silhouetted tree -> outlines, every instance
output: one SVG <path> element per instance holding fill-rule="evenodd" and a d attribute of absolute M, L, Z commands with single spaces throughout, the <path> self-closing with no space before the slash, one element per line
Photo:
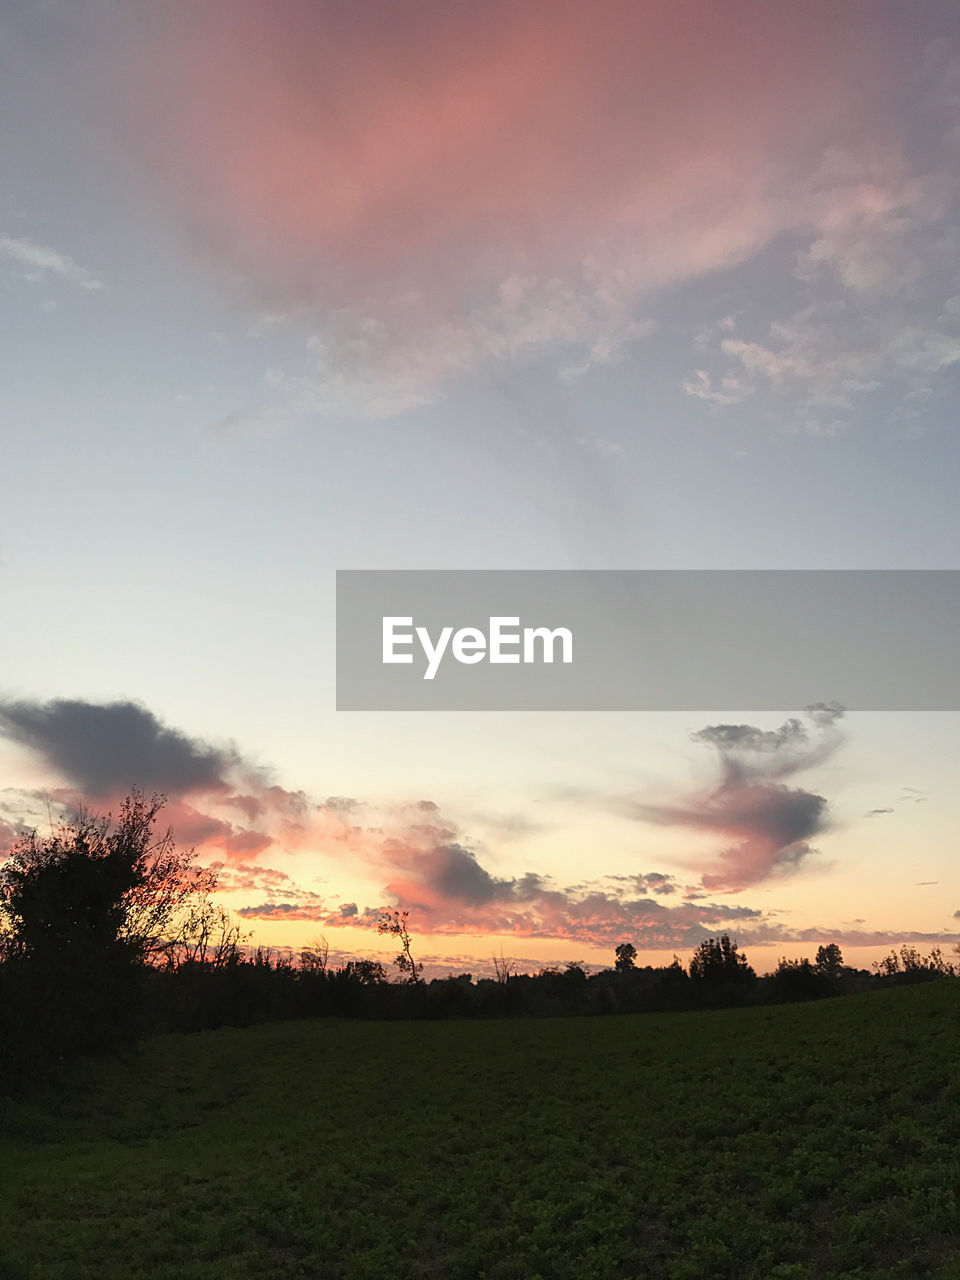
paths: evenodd
<path fill-rule="evenodd" d="M 710 938 L 703 941 L 698 947 L 690 963 L 690 977 L 697 990 L 703 993 L 709 1003 L 714 1004 L 739 999 L 758 981 L 754 971 L 729 935 L 725 934 L 718 939 Z"/>
<path fill-rule="evenodd" d="M 394 961 L 406 981 L 414 986 L 421 983 L 422 964 L 415 962 L 412 953 L 412 941 L 407 924 L 408 912 L 396 910 L 392 912 L 382 912 L 378 925 L 378 932 L 390 934 L 397 938 L 401 948 Z"/>
<path fill-rule="evenodd" d="M 791 960 L 782 957 L 773 976 L 773 991 L 775 1000 L 791 1002 L 820 998 L 831 994 L 833 989 L 831 980 L 824 969 L 815 967 L 808 958 Z"/>
<path fill-rule="evenodd" d="M 879 977 L 908 983 L 923 981 L 940 976 L 949 976 L 953 974 L 953 966 L 946 962 L 939 947 L 935 948 L 927 958 L 922 957 L 916 947 L 910 944 L 905 943 L 900 946 L 899 955 L 894 949 L 881 960 L 873 962 L 873 967 Z"/>
<path fill-rule="evenodd" d="M 635 970 L 637 953 L 635 946 L 629 942 L 623 942 L 616 947 L 615 956 L 616 954 L 615 967 L 616 971 L 623 973 Z"/>
<path fill-rule="evenodd" d="M 321 935 L 300 952 L 300 966 L 305 971 L 318 974 L 326 974 L 329 956 L 329 944 L 325 936 Z"/>
<path fill-rule="evenodd" d="M 362 958 L 348 961 L 344 967 L 337 970 L 337 974 L 360 985 L 375 985 L 387 982 L 387 974 L 381 962 Z"/>
<path fill-rule="evenodd" d="M 502 945 L 498 956 L 496 953 L 492 958 L 495 978 L 496 982 L 501 986 L 505 986 L 516 972 L 516 962 L 504 956 Z"/>
<path fill-rule="evenodd" d="M 821 945 L 816 953 L 815 966 L 817 972 L 834 981 L 840 977 L 843 967 L 842 953 L 838 944 L 832 943 L 825 946 Z"/>
<path fill-rule="evenodd" d="M 232 913 L 221 904 L 214 903 L 211 897 L 212 887 L 204 887 L 183 911 L 169 945 L 161 951 L 167 967 L 175 969 L 187 964 L 216 969 L 238 963 L 242 954 L 242 946 L 251 937 L 250 933 L 244 934 Z"/>
<path fill-rule="evenodd" d="M 45 837 L 35 831 L 22 839 L 0 871 L 0 911 L 4 935 L 4 983 L 12 1030 L 24 1055 L 50 1059 L 83 1049 L 119 1043 L 135 1030 L 141 976 L 147 963 L 163 959 L 177 943 L 179 923 L 191 900 L 214 882 L 211 873 L 194 865 L 191 853 L 178 852 L 169 831 L 157 839 L 153 828 L 164 799 L 155 796 L 148 804 L 137 791 L 124 801 L 116 821 L 83 813 Z"/>

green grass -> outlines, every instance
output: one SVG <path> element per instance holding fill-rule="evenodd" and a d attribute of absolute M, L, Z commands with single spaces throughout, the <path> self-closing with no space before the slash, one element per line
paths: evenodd
<path fill-rule="evenodd" d="M 955 1280 L 960 1274 L 957 1204 L 960 1189 L 960 984 L 944 981 L 808 1005 L 684 1015 L 446 1023 L 300 1022 L 153 1039 L 123 1061 L 84 1063 L 70 1088 L 3 1106 L 0 1274 L 19 1280 L 284 1280 L 288 1277 L 507 1280 L 810 1280 L 816 1276 L 857 1280 Z"/>

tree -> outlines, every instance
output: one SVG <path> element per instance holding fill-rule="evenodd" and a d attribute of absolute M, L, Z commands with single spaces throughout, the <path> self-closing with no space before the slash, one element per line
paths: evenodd
<path fill-rule="evenodd" d="M 624 973 L 635 970 L 637 953 L 635 946 L 629 942 L 625 942 L 618 945 L 615 952 L 616 957 L 615 968 L 617 972 Z"/>
<path fill-rule="evenodd" d="M 934 946 L 927 958 L 927 966 L 930 971 L 941 976 L 955 976 L 955 966 L 950 962 L 946 961 L 939 946 Z"/>
<path fill-rule="evenodd" d="M 842 952 L 838 944 L 832 943 L 825 946 L 821 945 L 816 953 L 815 966 L 817 972 L 833 980 L 839 979 L 843 966 Z"/>
<path fill-rule="evenodd" d="M 407 923 L 409 912 L 396 910 L 392 912 L 383 912 L 378 923 L 378 933 L 394 935 L 398 940 L 401 948 L 394 960 L 401 974 L 405 974 L 404 981 L 417 986 L 423 981 L 421 977 L 423 965 L 415 962 L 411 950 L 412 942 Z"/>
<path fill-rule="evenodd" d="M 381 963 L 370 959 L 359 958 L 347 962 L 345 966 L 337 970 L 336 974 L 346 981 L 359 983 L 359 985 L 368 986 L 378 985 L 387 981 L 387 975 Z"/>
<path fill-rule="evenodd" d="M 135 1030 L 141 974 L 147 964 L 163 960 L 178 944 L 179 931 L 193 899 L 216 883 L 213 874 L 193 864 L 191 853 L 177 851 L 170 831 L 157 838 L 153 829 L 164 798 L 155 796 L 149 803 L 136 791 L 123 802 L 117 820 L 82 814 L 44 837 L 34 831 L 22 839 L 0 871 L 0 911 L 5 939 L 5 981 L 16 1035 L 43 1056 L 61 1055 L 80 1049 L 120 1042 Z"/>
<path fill-rule="evenodd" d="M 696 982 L 711 987 L 733 986 L 742 987 L 754 982 L 756 975 L 746 958 L 738 949 L 737 943 L 725 934 L 718 939 L 708 938 L 699 945 L 690 963 L 690 978 Z"/>
<path fill-rule="evenodd" d="M 831 983 L 825 968 L 812 964 L 808 958 L 794 959 L 781 958 L 773 975 L 772 988 L 777 1000 L 790 1002 L 814 999 L 830 995 L 832 990 Z"/>
<path fill-rule="evenodd" d="M 516 962 L 512 959 L 505 957 L 501 944 L 500 954 L 493 954 L 492 961 L 496 982 L 501 986 L 505 986 L 516 972 Z"/>
<path fill-rule="evenodd" d="M 322 975 L 326 974 L 328 966 L 329 954 L 329 943 L 324 935 L 320 935 L 300 952 L 300 966 L 302 970 Z"/>
<path fill-rule="evenodd" d="M 224 906 L 211 900 L 212 889 L 204 887 L 185 909 L 170 943 L 161 949 L 166 968 L 177 969 L 187 963 L 205 968 L 218 969 L 238 963 L 242 954 L 241 947 L 252 935 L 243 933 L 233 914 Z"/>

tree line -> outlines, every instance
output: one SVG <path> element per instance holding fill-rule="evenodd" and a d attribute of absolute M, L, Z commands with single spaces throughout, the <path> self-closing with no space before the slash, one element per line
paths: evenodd
<path fill-rule="evenodd" d="M 298 1017 L 434 1018 L 572 1015 L 680 1010 L 815 999 L 863 990 L 871 986 L 955 975 L 937 947 L 925 958 L 910 944 L 890 953 L 869 972 L 845 966 L 838 944 L 820 946 L 814 959 L 781 960 L 774 973 L 760 977 L 728 934 L 702 940 L 686 968 L 675 955 L 668 966 L 639 966 L 632 941 L 617 945 L 612 968 L 590 973 L 577 961 L 524 974 L 501 954 L 493 959 L 494 976 L 474 978 L 470 973 L 425 980 L 404 911 L 381 914 L 378 930 L 396 941 L 395 982 L 380 961 L 358 958 L 334 965 L 322 937 L 294 958 L 259 949 L 250 952 L 235 918 L 213 899 L 216 877 L 175 846 L 171 831 L 157 836 L 156 823 L 163 801 L 134 793 L 123 803 L 116 821 L 84 814 L 46 837 L 34 832 L 23 838 L 0 868 L 0 1072 L 8 1088 L 34 1080 L 77 1053 L 116 1048 L 152 1031 L 188 1031 Z"/>

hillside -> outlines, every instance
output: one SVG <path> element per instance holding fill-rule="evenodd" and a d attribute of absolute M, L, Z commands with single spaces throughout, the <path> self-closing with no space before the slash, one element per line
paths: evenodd
<path fill-rule="evenodd" d="M 283 1280 L 296 1277 L 473 1280 L 673 1280 L 954 1279 L 960 1272 L 957 1208 L 960 1180 L 960 984 L 947 980 L 811 1004 L 676 1015 L 438 1023 L 298 1022 L 152 1039 L 121 1061 L 88 1062 L 74 1071 L 72 1089 L 2 1106 L 3 1139 L 0 1274 L 13 1280 Z"/>

